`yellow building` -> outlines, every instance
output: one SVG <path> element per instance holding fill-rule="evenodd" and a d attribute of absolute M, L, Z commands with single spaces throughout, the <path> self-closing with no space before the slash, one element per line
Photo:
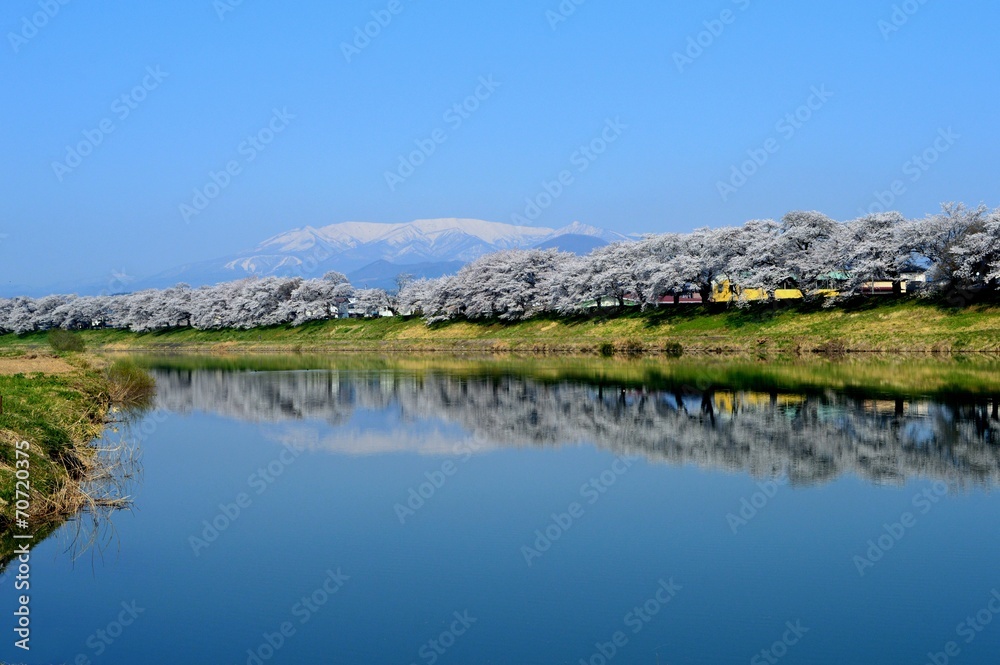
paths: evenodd
<path fill-rule="evenodd" d="M 712 285 L 712 301 L 719 303 L 727 303 L 741 301 L 765 301 L 769 299 L 767 292 L 763 289 L 734 287 L 728 277 L 721 276 L 713 280 Z"/>
<path fill-rule="evenodd" d="M 745 301 L 768 301 L 771 297 L 765 289 L 753 288 L 744 288 L 733 284 L 727 276 L 722 275 L 712 281 L 712 302 L 727 303 Z M 778 300 L 800 300 L 805 297 L 800 289 L 776 289 L 773 297 Z"/>

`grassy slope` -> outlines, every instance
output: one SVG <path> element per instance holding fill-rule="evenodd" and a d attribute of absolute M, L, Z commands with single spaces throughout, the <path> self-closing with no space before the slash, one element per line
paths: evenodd
<path fill-rule="evenodd" d="M 745 310 L 734 309 L 710 311 L 700 307 L 584 319 L 541 318 L 513 324 L 456 322 L 428 327 L 419 319 L 343 320 L 312 323 L 298 328 L 284 326 L 246 331 L 206 331 L 180 330 L 137 335 L 121 331 L 87 331 L 82 334 L 91 349 L 164 351 L 177 350 L 254 351 L 279 350 L 408 351 L 574 352 L 595 353 L 604 342 L 620 345 L 628 339 L 638 339 L 653 353 L 669 342 L 681 342 L 686 352 L 755 353 L 763 349 L 776 352 L 806 352 L 831 346 L 851 351 L 1000 351 L 1000 308 L 981 306 L 952 310 L 913 300 L 871 301 L 860 307 L 825 309 L 793 307 L 773 310 L 768 306 Z M 42 346 L 45 342 L 43 334 L 21 336 L 0 336 L 0 347 Z"/>
<path fill-rule="evenodd" d="M 88 443 L 100 433 L 108 402 L 103 397 L 103 383 L 100 374 L 79 361 L 76 371 L 67 374 L 49 375 L 38 373 L 7 376 L 0 375 L 0 393 L 3 397 L 3 413 L 0 417 L 0 531 L 13 521 L 15 498 L 15 443 L 25 440 L 30 443 L 30 476 L 33 516 L 43 520 L 55 507 L 48 501 L 64 488 L 71 472 L 79 472 L 86 461 Z"/>

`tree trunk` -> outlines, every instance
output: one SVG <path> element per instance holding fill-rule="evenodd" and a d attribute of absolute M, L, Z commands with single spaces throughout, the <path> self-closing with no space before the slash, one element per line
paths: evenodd
<path fill-rule="evenodd" d="M 714 391 L 708 390 L 702 394 L 701 410 L 703 414 L 707 415 L 714 426 L 715 423 L 715 413 L 713 401 L 714 395 Z"/>

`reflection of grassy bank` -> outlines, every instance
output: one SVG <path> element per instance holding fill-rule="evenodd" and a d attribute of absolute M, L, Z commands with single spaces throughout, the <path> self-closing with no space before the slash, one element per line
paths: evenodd
<path fill-rule="evenodd" d="M 678 360 L 578 358 L 516 358 L 474 360 L 421 356 L 407 358 L 393 357 L 294 355 L 232 356 L 179 355 L 166 357 L 144 357 L 137 360 L 140 365 L 152 368 L 188 370 L 271 371 L 330 369 L 353 371 L 398 371 L 410 373 L 440 372 L 467 377 L 517 375 L 543 382 L 568 381 L 665 390 L 688 389 L 700 391 L 730 389 L 751 391 L 808 394 L 830 391 L 869 397 L 921 397 L 938 398 L 1000 395 L 1000 361 L 943 358 L 903 359 L 892 356 L 834 360 L 819 358 L 779 361 L 704 359 L 683 358 Z"/>
<path fill-rule="evenodd" d="M 339 320 L 313 323 L 297 328 L 282 326 L 256 330 L 197 331 L 189 329 L 140 334 L 109 330 L 85 331 L 79 334 L 89 348 L 129 351 L 180 351 L 277 352 L 302 351 L 411 353 L 416 352 L 598 355 L 603 350 L 644 355 L 667 355 L 679 343 L 685 354 L 759 355 L 808 355 L 819 350 L 854 352 L 1000 352 L 1000 308 L 985 306 L 950 309 L 916 299 L 874 301 L 826 310 L 812 305 L 790 305 L 775 309 L 768 305 L 746 309 L 664 308 L 652 312 L 593 318 L 544 318 L 512 324 L 456 322 L 429 327 L 420 319 Z M 21 336 L 0 336 L 0 346 L 40 346 L 46 343 L 43 334 Z"/>
<path fill-rule="evenodd" d="M 17 496 L 17 464 L 16 443 L 23 441 L 29 442 L 30 504 L 29 530 L 35 533 L 44 532 L 63 519 L 92 503 L 85 490 L 85 484 L 99 468 L 100 462 L 90 443 L 100 434 L 119 387 L 114 371 L 102 370 L 81 357 L 59 358 L 8 355 L 0 359 L 0 394 L 3 398 L 3 412 L 0 416 L 0 554 L 5 551 L 14 522 Z M 147 399 L 152 395 L 147 393 L 138 400 Z"/>
<path fill-rule="evenodd" d="M 17 551 L 26 541 L 14 538 L 16 532 L 11 529 L 2 529 L 0 533 L 0 571 L 4 570 L 9 563 L 17 557 Z M 34 547 L 57 530 L 63 523 L 63 518 L 50 519 L 35 526 L 30 529 L 32 540 L 28 541 L 30 547 Z"/>

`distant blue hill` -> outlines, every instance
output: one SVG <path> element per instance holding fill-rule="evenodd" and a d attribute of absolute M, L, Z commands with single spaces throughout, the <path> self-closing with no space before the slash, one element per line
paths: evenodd
<path fill-rule="evenodd" d="M 548 240 L 536 246 L 539 249 L 556 249 L 560 251 L 583 255 L 588 254 L 595 249 L 605 246 L 609 243 L 597 237 L 584 235 L 572 234 L 564 234 Z"/>
<path fill-rule="evenodd" d="M 610 243 L 629 239 L 622 234 L 576 222 L 561 228 L 525 227 L 480 220 L 447 218 L 390 224 L 357 222 L 348 222 L 316 228 L 310 226 L 294 229 L 265 240 L 253 249 L 211 260 L 189 263 L 152 275 L 142 275 L 122 279 L 109 277 L 66 284 L 57 284 L 45 289 L 28 289 L 16 284 L 0 284 L 0 293 L 43 295 L 49 293 L 76 293 L 82 295 L 125 292 L 151 288 L 166 288 L 182 282 L 195 287 L 251 277 L 292 276 L 318 278 L 330 270 L 344 273 L 356 287 L 394 289 L 396 276 L 404 272 L 419 277 L 433 278 L 457 272 L 461 267 L 485 254 L 501 250 L 539 248 L 583 254 Z"/>
<path fill-rule="evenodd" d="M 396 277 L 401 274 L 406 274 L 415 279 L 428 278 L 435 278 L 458 272 L 466 263 L 461 261 L 431 262 L 426 262 L 414 264 L 396 264 L 382 259 L 347 274 L 350 283 L 358 288 L 379 288 L 390 290 L 396 288 Z"/>

